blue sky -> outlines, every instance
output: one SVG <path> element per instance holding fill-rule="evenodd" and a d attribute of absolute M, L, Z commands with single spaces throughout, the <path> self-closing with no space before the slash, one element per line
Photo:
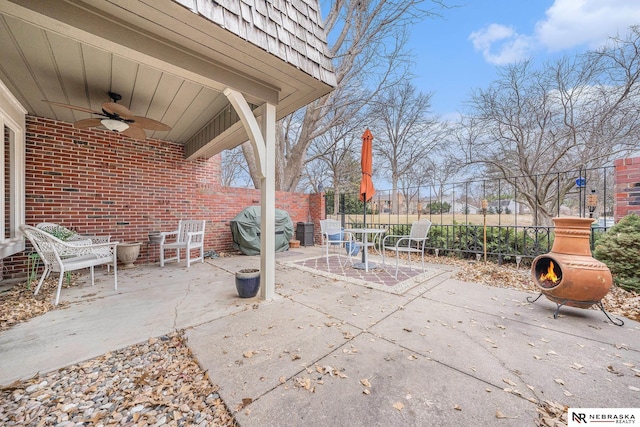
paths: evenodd
<path fill-rule="evenodd" d="M 463 103 L 473 88 L 485 88 L 497 78 L 496 67 L 531 57 L 540 62 L 568 53 L 584 51 L 602 44 L 609 35 L 625 35 L 629 26 L 640 22 L 640 0 L 446 0 L 460 6 L 442 11 L 442 17 L 425 20 L 412 28 L 409 47 L 415 55 L 416 66 L 413 71 L 416 76 L 414 83 L 422 92 L 433 92 L 432 111 L 444 118 L 450 118 L 463 108 Z"/>

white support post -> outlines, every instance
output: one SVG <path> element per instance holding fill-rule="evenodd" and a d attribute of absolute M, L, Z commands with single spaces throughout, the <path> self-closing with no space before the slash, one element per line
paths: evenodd
<path fill-rule="evenodd" d="M 276 108 L 274 104 L 265 103 L 261 123 L 257 121 L 243 95 L 238 91 L 227 88 L 223 92 L 233 106 L 245 128 L 256 155 L 256 159 L 260 169 L 261 179 L 261 277 L 260 298 L 271 301 L 275 295 L 275 144 L 275 126 Z"/>
<path fill-rule="evenodd" d="M 261 181 L 261 280 L 260 297 L 266 300 L 272 300 L 275 295 L 275 153 L 275 121 L 276 109 L 274 104 L 265 104 L 265 108 L 261 123 L 261 130 L 264 137 L 266 159 L 265 163 L 266 169 Z"/>

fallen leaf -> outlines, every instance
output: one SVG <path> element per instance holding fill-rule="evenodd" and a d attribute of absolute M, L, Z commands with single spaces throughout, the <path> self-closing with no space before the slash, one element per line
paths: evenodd
<path fill-rule="evenodd" d="M 541 357 L 537 355 L 532 356 L 535 358 L 533 359 L 540 360 L 541 358 Z"/>
<path fill-rule="evenodd" d="M 506 378 L 502 380 L 504 381 L 502 382 L 506 382 L 505 383 L 513 386 L 517 386 L 518 385 L 511 380 L 507 378 Z"/>
<path fill-rule="evenodd" d="M 401 402 L 397 402 L 393 404 L 393 407 L 399 411 L 402 411 L 403 407 L 404 409 L 404 404 Z"/>
<path fill-rule="evenodd" d="M 366 379 L 361 379 L 360 382 L 364 387 L 369 387 L 370 389 L 371 385 L 368 379 L 364 378 Z"/>
<path fill-rule="evenodd" d="M 368 389 L 364 389 L 363 392 L 364 394 L 368 395 L 370 394 L 370 390 Z"/>
<path fill-rule="evenodd" d="M 463 409 L 458 405 L 456 404 L 454 407 L 455 410 L 461 411 Z"/>
<path fill-rule="evenodd" d="M 251 398 L 244 398 L 243 397 L 242 402 L 239 406 L 239 409 L 241 409 L 247 406 L 252 403 L 253 399 Z"/>
<path fill-rule="evenodd" d="M 630 385 L 628 386 L 629 390 L 634 391 L 640 391 L 640 388 L 633 386 Z"/>
<path fill-rule="evenodd" d="M 565 385 L 564 381 L 561 379 L 555 379 L 554 381 L 559 384 L 561 385 Z"/>
<path fill-rule="evenodd" d="M 493 391 L 489 388 L 485 388 L 485 391 L 490 393 L 491 392 Z"/>
<path fill-rule="evenodd" d="M 501 419 L 506 419 L 507 417 L 507 416 L 503 414 L 500 410 L 496 410 L 496 415 L 495 413 L 496 418 Z"/>
<path fill-rule="evenodd" d="M 608 365 L 610 366 L 607 366 L 607 371 L 614 374 L 621 376 L 623 374 L 621 374 L 616 370 L 614 369 L 612 365 Z"/>
<path fill-rule="evenodd" d="M 501 329 L 505 329 L 507 328 L 503 325 L 498 324 L 497 326 L 496 324 L 496 327 Z"/>
<path fill-rule="evenodd" d="M 254 351 L 247 351 L 243 353 L 243 356 L 246 358 L 250 358 L 254 355 Z"/>
<path fill-rule="evenodd" d="M 572 393 L 567 390 L 564 390 L 563 392 L 565 396 L 569 397 L 574 396 Z"/>

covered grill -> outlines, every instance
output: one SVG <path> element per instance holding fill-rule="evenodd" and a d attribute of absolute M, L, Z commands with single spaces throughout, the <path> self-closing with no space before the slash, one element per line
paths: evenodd
<path fill-rule="evenodd" d="M 260 206 L 251 206 L 244 209 L 237 215 L 233 219 L 230 224 L 233 240 L 233 247 L 246 255 L 256 255 L 260 254 L 261 245 L 260 240 Z M 289 242 L 293 235 L 294 229 L 293 224 L 288 213 L 285 210 L 275 209 L 275 251 L 278 252 L 289 250 Z"/>

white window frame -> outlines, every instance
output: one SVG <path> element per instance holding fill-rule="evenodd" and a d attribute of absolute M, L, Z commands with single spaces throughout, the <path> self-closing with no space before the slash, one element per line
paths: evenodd
<path fill-rule="evenodd" d="M 0 128 L 2 132 L 2 141 L 4 146 L 5 129 L 9 130 L 10 143 L 9 158 L 6 158 L 4 147 L 0 152 L 0 163 L 4 174 L 5 167 L 8 161 L 12 164 L 9 188 L 5 188 L 5 179 L 0 180 L 0 218 L 3 228 L 3 232 L 0 236 L 0 256 L 4 258 L 25 250 L 25 240 L 18 230 L 19 226 L 25 222 L 25 189 L 26 117 L 27 111 L 18 101 L 0 79 Z M 7 191 L 11 199 L 10 206 L 6 206 L 5 199 Z M 9 208 L 9 225 L 5 219 Z M 7 234 L 14 237 L 7 238 Z M 8 228 L 11 232 L 7 233 Z"/>

